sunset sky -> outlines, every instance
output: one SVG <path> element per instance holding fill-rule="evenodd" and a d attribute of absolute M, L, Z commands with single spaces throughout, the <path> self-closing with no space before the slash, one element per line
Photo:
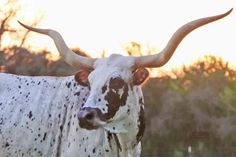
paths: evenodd
<path fill-rule="evenodd" d="M 184 64 L 188 64 L 205 55 L 210 54 L 222 57 L 231 64 L 236 65 L 236 2 L 233 0 L 199 0 L 195 1 L 185 0 L 180 0 L 176 1 L 172 0 L 32 0 L 18 0 L 22 7 L 22 11 L 18 19 L 26 24 L 30 24 L 34 18 L 40 14 L 44 16 L 38 27 L 43 28 L 50 28 L 56 30 L 61 33 L 69 47 L 80 47 L 94 57 L 98 56 L 105 49 L 109 54 L 114 53 L 119 53 L 124 54 L 124 47 L 127 42 L 135 41 L 141 44 L 145 47 L 150 47 L 155 48 L 157 53 L 163 48 L 172 34 L 182 25 L 194 19 L 220 14 L 225 12 L 234 7 L 234 10 L 228 17 L 203 27 L 191 33 L 181 44 L 170 61 L 165 67 L 174 67 Z M 32 33 L 28 44 L 34 47 L 46 48 L 51 50 L 55 53 L 58 53 L 53 43 L 48 37 Z"/>

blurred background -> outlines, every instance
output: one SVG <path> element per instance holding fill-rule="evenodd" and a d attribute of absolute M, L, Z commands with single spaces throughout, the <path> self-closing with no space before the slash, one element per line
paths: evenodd
<path fill-rule="evenodd" d="M 30 32 L 21 27 L 16 20 L 20 20 L 29 25 L 44 28 L 51 28 L 59 31 L 73 51 L 81 55 L 96 57 L 105 57 L 113 53 L 120 53 L 126 55 L 138 56 L 159 53 L 175 30 L 185 23 L 198 18 L 220 14 L 235 6 L 233 1 L 200 0 L 196 2 L 181 0 L 175 2 L 168 0 L 164 1 L 144 0 L 136 1 L 130 0 L 110 1 L 106 0 L 94 1 L 69 0 L 65 1 L 27 0 L 0 0 L 0 72 L 34 76 L 42 75 L 59 76 L 73 75 L 75 70 L 60 59 L 53 43 L 48 37 Z M 146 129 L 142 142 L 142 157 L 236 157 L 236 70 L 235 65 L 236 43 L 236 19 L 234 11 L 228 17 L 203 27 L 190 34 L 181 44 L 168 64 L 158 69 L 149 69 L 152 77 L 143 87 L 143 91 L 145 99 Z"/>

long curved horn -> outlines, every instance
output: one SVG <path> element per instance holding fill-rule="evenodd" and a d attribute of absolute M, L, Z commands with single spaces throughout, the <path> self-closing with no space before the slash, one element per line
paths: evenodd
<path fill-rule="evenodd" d="M 56 31 L 55 30 L 45 29 L 33 28 L 35 27 L 28 26 L 24 24 L 19 21 L 18 21 L 20 25 L 21 25 L 27 29 L 28 29 L 31 31 L 32 31 L 50 36 L 53 40 L 62 58 L 69 64 L 75 67 L 76 68 L 82 68 L 89 69 L 89 70 L 93 69 L 93 66 L 94 62 L 96 59 L 81 56 L 75 53 L 69 49 L 61 35 Z"/>
<path fill-rule="evenodd" d="M 230 14 L 233 9 L 233 8 L 226 12 L 226 13 L 210 17 L 203 18 L 196 20 L 190 22 L 184 25 L 177 30 L 172 36 L 168 42 L 165 48 L 159 53 L 158 54 L 145 56 L 135 57 L 135 68 L 145 67 L 149 67 L 153 68 L 156 67 L 160 67 L 167 63 L 173 54 L 175 50 L 185 36 L 192 31 L 197 28 L 204 25 L 222 18 Z"/>

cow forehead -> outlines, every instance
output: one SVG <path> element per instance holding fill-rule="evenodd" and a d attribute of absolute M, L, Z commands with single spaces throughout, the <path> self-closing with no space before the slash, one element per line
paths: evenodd
<path fill-rule="evenodd" d="M 96 61 L 94 65 L 94 69 L 101 68 L 101 67 L 105 68 L 112 67 L 117 67 L 125 69 L 133 69 L 135 64 L 135 60 L 134 57 L 130 56 L 124 56 L 117 54 L 112 54 L 112 55 L 106 58 L 101 58 Z"/>
<path fill-rule="evenodd" d="M 111 78 L 120 77 L 126 81 L 128 82 L 132 75 L 132 71 L 134 67 L 135 62 L 133 57 L 129 57 L 116 54 L 114 54 L 107 58 L 102 58 L 97 60 L 94 65 L 94 69 L 89 76 L 89 80 L 92 85 L 95 82 L 97 82 L 102 85 L 106 83 L 105 82 Z"/>

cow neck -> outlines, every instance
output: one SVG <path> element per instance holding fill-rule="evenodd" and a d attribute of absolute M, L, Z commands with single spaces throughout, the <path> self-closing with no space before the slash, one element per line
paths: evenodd
<path fill-rule="evenodd" d="M 107 124 L 106 125 L 104 128 L 107 135 L 108 136 L 110 135 L 111 138 L 109 139 L 113 139 L 116 144 L 118 148 L 124 151 L 124 149 L 127 150 L 133 150 L 135 146 L 139 143 L 139 140 L 137 140 L 137 136 L 140 131 L 140 114 L 143 106 L 143 102 L 140 101 L 140 99 L 131 100 L 131 98 L 139 98 L 143 99 L 142 93 L 140 88 L 139 87 L 136 89 L 134 89 L 134 91 L 128 94 L 134 94 L 137 96 L 130 96 L 127 100 L 127 104 L 134 103 L 130 105 L 130 114 L 127 113 L 127 115 L 121 119 L 115 120 Z"/>
<path fill-rule="evenodd" d="M 106 138 L 105 138 L 106 140 L 104 144 L 105 149 L 106 148 L 109 148 L 110 151 L 115 152 L 120 155 L 117 156 L 134 156 L 133 153 L 134 155 L 136 151 L 136 147 L 139 142 L 136 137 L 138 133 L 138 126 L 137 121 L 134 121 L 134 119 L 131 123 L 131 117 L 127 117 L 130 121 L 125 124 L 133 123 L 128 127 L 124 127 L 121 119 L 120 122 L 115 121 L 117 122 L 116 126 L 123 126 L 118 130 L 120 131 L 113 131 L 113 129 L 108 127 L 105 130 L 104 128 Z"/>

